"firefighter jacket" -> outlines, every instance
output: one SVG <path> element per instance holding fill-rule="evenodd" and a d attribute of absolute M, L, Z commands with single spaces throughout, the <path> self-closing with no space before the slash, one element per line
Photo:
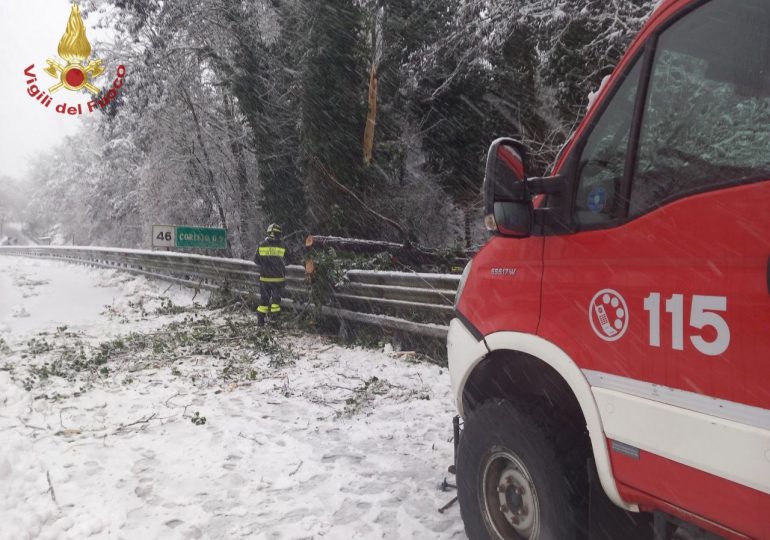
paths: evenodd
<path fill-rule="evenodd" d="M 284 262 L 285 248 L 281 240 L 277 238 L 266 237 L 259 245 L 254 261 L 259 267 L 260 275 L 260 281 L 269 283 L 272 282 L 276 283 L 285 281 L 285 266 Z"/>

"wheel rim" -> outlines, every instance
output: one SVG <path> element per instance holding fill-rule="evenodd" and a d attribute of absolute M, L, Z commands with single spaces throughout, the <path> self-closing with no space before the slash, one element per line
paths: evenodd
<path fill-rule="evenodd" d="M 483 510 L 488 529 L 495 535 L 496 540 L 535 540 L 539 538 L 540 530 L 540 514 L 536 490 L 530 474 L 520 459 L 508 449 L 500 449 L 492 452 L 485 462 L 482 483 Z"/>

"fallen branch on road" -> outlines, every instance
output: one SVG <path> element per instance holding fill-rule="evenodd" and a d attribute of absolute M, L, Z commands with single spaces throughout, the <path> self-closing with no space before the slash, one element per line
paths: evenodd
<path fill-rule="evenodd" d="M 157 413 L 152 413 L 149 417 L 141 419 L 131 423 L 119 426 L 112 434 L 116 434 L 130 427 L 141 424 L 145 426 L 157 416 Z"/>
<path fill-rule="evenodd" d="M 290 475 L 287 476 L 291 477 L 295 475 L 303 465 L 303 460 L 300 460 L 300 461 L 294 471 L 288 474 Z"/>
<path fill-rule="evenodd" d="M 46 470 L 46 476 L 49 487 L 48 493 L 49 492 L 54 503 L 58 506 L 58 503 L 56 499 L 54 488 L 51 481 L 50 475 L 50 471 Z"/>
<path fill-rule="evenodd" d="M 250 437 L 245 435 L 241 432 L 239 432 L 238 435 L 240 437 L 249 440 L 256 443 L 260 446 L 262 446 L 265 444 L 253 437 Z"/>

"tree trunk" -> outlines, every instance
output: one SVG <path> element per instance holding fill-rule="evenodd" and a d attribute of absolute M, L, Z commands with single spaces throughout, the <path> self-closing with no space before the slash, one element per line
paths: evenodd
<path fill-rule="evenodd" d="M 465 246 L 466 250 L 470 250 L 472 246 L 472 226 L 471 222 L 472 218 L 472 209 L 468 206 L 463 207 L 464 225 L 464 232 Z"/>
<path fill-rule="evenodd" d="M 229 133 L 231 151 L 235 160 L 238 191 L 238 204 L 240 251 L 238 255 L 242 258 L 247 258 L 250 251 L 250 245 L 256 224 L 252 218 L 256 201 L 249 189 L 249 179 L 244 158 L 244 150 L 243 143 L 239 140 L 230 98 L 225 94 L 224 105 L 224 113 Z"/>
<path fill-rule="evenodd" d="M 204 142 L 200 123 L 192 100 L 186 89 L 182 87 L 181 90 L 183 97 L 189 108 L 192 115 L 196 130 L 196 137 L 201 148 L 204 159 L 201 164 L 204 169 L 206 179 L 209 186 L 220 221 L 221 227 L 227 229 L 227 218 L 216 186 L 215 177 L 211 166 L 211 162 Z M 227 257 L 232 257 L 232 248 L 230 239 L 228 234 L 226 253 Z"/>

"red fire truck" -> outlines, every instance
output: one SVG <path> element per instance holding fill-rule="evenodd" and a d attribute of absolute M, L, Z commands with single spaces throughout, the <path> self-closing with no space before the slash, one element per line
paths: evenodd
<path fill-rule="evenodd" d="M 498 139 L 490 147 L 484 189 L 487 227 L 494 236 L 466 268 L 456 300 L 456 317 L 449 326 L 448 351 L 453 390 L 463 426 L 457 449 L 456 469 L 462 518 L 470 539 L 562 540 L 693 537 L 770 539 L 770 0 L 665 0 L 652 14 L 562 152 L 549 178 L 527 178 L 526 147 L 511 139 Z"/>

